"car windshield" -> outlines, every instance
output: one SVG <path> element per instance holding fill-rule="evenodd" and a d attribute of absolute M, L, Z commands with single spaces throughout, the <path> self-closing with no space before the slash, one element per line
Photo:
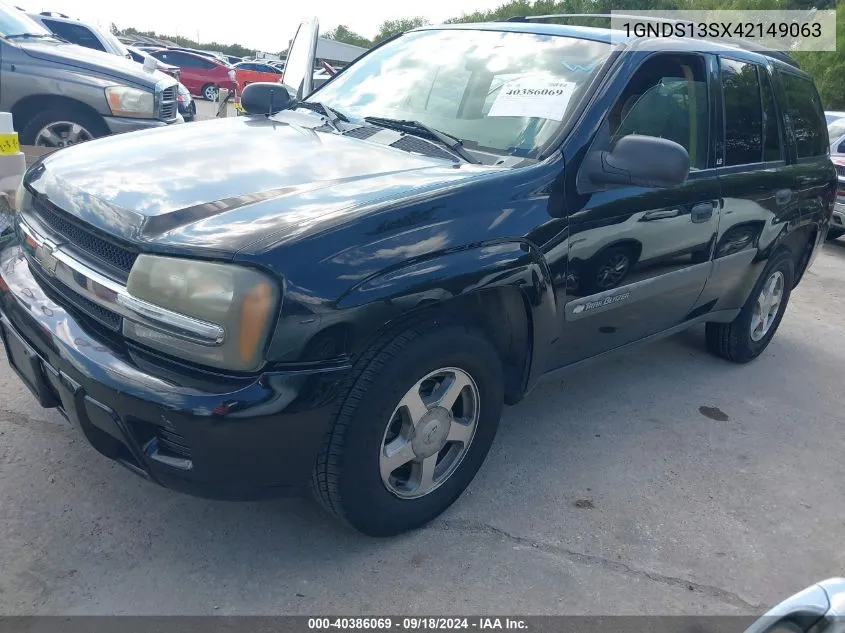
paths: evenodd
<path fill-rule="evenodd" d="M 106 29 L 100 29 L 101 36 L 105 38 L 109 43 L 111 47 L 115 50 L 121 55 L 125 57 L 129 55 L 129 51 L 123 43 L 114 35 L 110 31 Z"/>
<path fill-rule="evenodd" d="M 29 34 L 36 35 L 51 36 L 50 32 L 21 11 L 0 2 L 0 35 L 6 37 Z"/>
<path fill-rule="evenodd" d="M 828 129 L 829 137 L 832 141 L 836 139 L 845 134 L 845 119 L 840 119 L 835 121 L 828 125 Z"/>
<path fill-rule="evenodd" d="M 325 104 L 349 118 L 378 117 L 417 121 L 461 139 L 466 148 L 530 157 L 554 136 L 571 113 L 573 105 L 611 51 L 611 46 L 606 43 L 560 36 L 479 30 L 444 29 L 411 32 L 370 53 L 308 99 Z"/>

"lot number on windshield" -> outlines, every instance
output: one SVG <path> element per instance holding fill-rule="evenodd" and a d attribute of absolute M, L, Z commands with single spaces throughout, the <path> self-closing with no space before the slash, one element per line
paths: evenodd
<path fill-rule="evenodd" d="M 549 78 L 520 78 L 508 82 L 503 85 L 490 109 L 488 116 L 495 117 L 513 116 L 520 117 L 534 117 L 561 121 L 576 87 L 574 83 L 570 82 L 550 80 Z"/>

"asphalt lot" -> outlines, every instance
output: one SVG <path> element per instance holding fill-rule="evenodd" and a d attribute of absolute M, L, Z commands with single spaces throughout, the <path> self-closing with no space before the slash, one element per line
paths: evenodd
<path fill-rule="evenodd" d="M 547 381 L 518 406 L 507 408 L 491 455 L 466 494 L 448 512 L 425 529 L 395 539 L 371 540 L 334 525 L 309 500 L 291 499 L 259 503 L 224 503 L 191 498 L 153 486 L 97 454 L 57 413 L 40 409 L 0 358 L 0 614 L 269 614 L 286 613 L 711 614 L 754 613 L 817 580 L 845 573 L 845 556 L 840 539 L 843 528 L 842 394 L 845 371 L 845 239 L 827 245 L 794 295 L 779 332 L 765 354 L 749 366 L 734 366 L 705 353 L 701 328 L 625 353 L 560 379 Z"/>

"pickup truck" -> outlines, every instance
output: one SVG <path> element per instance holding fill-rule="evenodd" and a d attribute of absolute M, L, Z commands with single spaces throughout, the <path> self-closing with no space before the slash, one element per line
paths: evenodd
<path fill-rule="evenodd" d="M 16 8 L 0 2 L 0 110 L 13 113 L 15 128 L 22 144 L 56 148 L 61 148 L 110 134 L 165 126 L 182 121 L 177 108 L 177 88 L 175 79 L 157 71 L 147 72 L 136 61 L 71 44 L 52 33 Z"/>

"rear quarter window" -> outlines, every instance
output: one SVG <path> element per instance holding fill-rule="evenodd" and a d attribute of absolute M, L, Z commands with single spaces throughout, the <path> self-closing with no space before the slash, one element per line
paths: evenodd
<path fill-rule="evenodd" d="M 812 81 L 806 78 L 787 72 L 779 72 L 779 74 L 785 97 L 785 110 L 794 134 L 798 159 L 803 158 L 825 155 L 829 152 L 827 128 L 823 110 L 819 96 Z"/>

